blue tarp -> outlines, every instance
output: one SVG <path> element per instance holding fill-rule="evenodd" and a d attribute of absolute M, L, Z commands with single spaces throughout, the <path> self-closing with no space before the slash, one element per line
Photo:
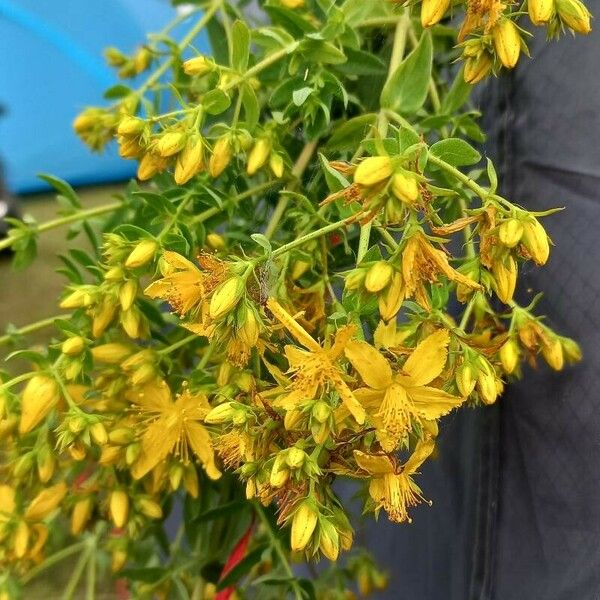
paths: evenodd
<path fill-rule="evenodd" d="M 134 162 L 121 160 L 113 143 L 103 154 L 92 154 L 73 133 L 71 126 L 74 117 L 85 106 L 102 104 L 103 91 L 118 82 L 115 72 L 105 64 L 101 51 L 108 46 L 115 46 L 126 52 L 131 52 L 146 40 L 146 33 L 159 31 L 176 15 L 168 0 L 0 0 L 0 104 L 6 112 L 0 119 L 0 157 L 9 191 L 20 193 L 42 190 L 46 186 L 35 177 L 40 172 L 52 173 L 76 185 L 90 184 L 129 178 L 135 171 Z"/>

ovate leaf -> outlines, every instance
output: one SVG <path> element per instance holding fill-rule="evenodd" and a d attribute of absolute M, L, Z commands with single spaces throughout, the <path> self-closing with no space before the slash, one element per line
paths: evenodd
<path fill-rule="evenodd" d="M 430 148 L 430 154 L 431 154 L 443 160 L 453 166 L 463 166 L 477 164 L 481 159 L 481 154 L 474 148 L 464 140 L 457 138 L 448 138 L 435 143 Z"/>
<path fill-rule="evenodd" d="M 423 105 L 427 96 L 431 73 L 433 57 L 431 36 L 429 32 L 425 31 L 416 47 L 399 65 L 386 83 L 381 94 L 381 106 L 403 114 L 411 114 L 417 112 Z"/>

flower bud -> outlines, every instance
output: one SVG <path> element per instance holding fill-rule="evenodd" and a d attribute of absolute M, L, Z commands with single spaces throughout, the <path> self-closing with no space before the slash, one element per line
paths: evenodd
<path fill-rule="evenodd" d="M 91 353 L 95 361 L 106 364 L 119 364 L 131 354 L 131 348 L 125 344 L 117 343 L 107 343 L 92 348 Z"/>
<path fill-rule="evenodd" d="M 512 248 L 516 246 L 521 239 L 524 230 L 523 225 L 519 219 L 511 218 L 502 222 L 498 230 L 498 236 L 502 244 L 508 248 Z"/>
<path fill-rule="evenodd" d="M 275 177 L 279 179 L 283 177 L 284 171 L 285 166 L 283 158 L 280 154 L 276 153 L 271 153 L 269 160 L 269 167 Z"/>
<path fill-rule="evenodd" d="M 496 293 L 499 299 L 506 304 L 509 304 L 513 297 L 516 285 L 518 271 L 516 262 L 512 256 L 508 256 L 503 260 L 497 260 L 493 263 L 492 272 L 494 277 Z"/>
<path fill-rule="evenodd" d="M 367 273 L 366 269 L 355 269 L 347 274 L 345 280 L 345 289 L 350 291 L 357 290 L 363 283 L 365 279 Z"/>
<path fill-rule="evenodd" d="M 516 64 L 519 58 L 522 40 L 517 25 L 510 19 L 504 17 L 492 30 L 492 37 L 496 53 L 502 64 L 507 68 L 513 68 Z"/>
<path fill-rule="evenodd" d="M 315 420 L 320 423 L 325 423 L 330 418 L 331 412 L 331 407 L 324 401 L 320 400 L 313 405 L 312 411 L 312 415 Z"/>
<path fill-rule="evenodd" d="M 360 185 L 367 186 L 372 186 L 390 177 L 393 172 L 393 165 L 390 156 L 377 156 L 375 157 L 368 157 L 361 162 L 354 173 L 354 182 Z"/>
<path fill-rule="evenodd" d="M 13 549 L 14 553 L 17 558 L 22 558 L 26 555 L 28 546 L 29 545 L 30 531 L 25 521 L 21 520 L 18 524 L 14 535 L 13 544 Z"/>
<path fill-rule="evenodd" d="M 156 144 L 155 149 L 156 153 L 163 157 L 170 157 L 182 150 L 186 141 L 186 137 L 184 133 L 180 132 L 166 132 L 160 136 Z"/>
<path fill-rule="evenodd" d="M 574 31 L 583 34 L 588 34 L 591 30 L 590 17 L 590 13 L 584 4 L 579 0 L 556 0 L 556 9 L 562 22 Z"/>
<path fill-rule="evenodd" d="M 158 519 L 162 518 L 163 512 L 161 506 L 156 502 L 148 498 L 141 498 L 137 501 L 137 505 L 141 513 L 148 517 L 152 519 Z"/>
<path fill-rule="evenodd" d="M 559 338 L 554 336 L 549 342 L 542 344 L 542 355 L 550 367 L 555 370 L 558 371 L 562 370 L 564 366 L 564 360 L 563 347 Z"/>
<path fill-rule="evenodd" d="M 125 266 L 131 269 L 140 267 L 152 261 L 158 248 L 158 243 L 152 239 L 145 239 L 138 242 L 138 243 L 128 256 L 125 262 Z"/>
<path fill-rule="evenodd" d="M 133 60 L 134 68 L 137 75 L 145 71 L 151 65 L 152 61 L 152 52 L 146 47 L 142 47 L 134 55 Z"/>
<path fill-rule="evenodd" d="M 19 433 L 24 434 L 32 430 L 50 411 L 60 400 L 60 389 L 56 381 L 47 375 L 36 375 L 29 380 L 22 394 L 21 407 L 21 417 L 19 427 Z"/>
<path fill-rule="evenodd" d="M 480 356 L 478 360 L 480 368 L 477 377 L 477 390 L 482 401 L 486 404 L 492 404 L 496 401 L 498 393 L 498 389 L 496 385 L 496 379 L 494 369 L 486 359 Z"/>
<path fill-rule="evenodd" d="M 499 353 L 501 362 L 504 369 L 507 374 L 513 373 L 519 362 L 520 354 L 518 345 L 514 339 L 510 339 L 504 343 Z"/>
<path fill-rule="evenodd" d="M 571 362 L 579 362 L 582 358 L 582 354 L 580 346 L 572 339 L 563 337 L 561 340 L 564 354 L 566 359 Z"/>
<path fill-rule="evenodd" d="M 78 356 L 85 348 L 86 344 L 85 339 L 80 336 L 73 336 L 64 341 L 61 346 L 61 352 L 68 356 Z"/>
<path fill-rule="evenodd" d="M 92 329 L 92 334 L 94 338 L 99 338 L 112 321 L 116 312 L 116 307 L 114 299 L 110 296 L 106 296 L 100 305 L 96 307 L 93 312 Z"/>
<path fill-rule="evenodd" d="M 142 133 L 146 127 L 146 122 L 142 119 L 136 117 L 128 116 L 124 116 L 119 123 L 117 128 L 117 132 L 119 135 L 130 136 L 136 136 Z"/>
<path fill-rule="evenodd" d="M 302 467 L 307 456 L 304 450 L 303 450 L 295 446 L 288 450 L 286 457 L 286 462 L 288 466 L 292 469 L 297 469 Z"/>
<path fill-rule="evenodd" d="M 366 275 L 364 283 L 366 289 L 372 293 L 377 293 L 387 286 L 391 280 L 394 273 L 393 267 L 385 261 L 382 260 L 377 262 L 372 266 L 371 266 Z"/>
<path fill-rule="evenodd" d="M 226 402 L 219 405 L 214 408 L 208 413 L 204 419 L 204 422 L 210 424 L 220 424 L 230 422 L 236 410 L 235 404 L 231 402 Z"/>
<path fill-rule="evenodd" d="M 140 181 L 146 181 L 150 179 L 155 175 L 165 170 L 168 165 L 168 159 L 164 157 L 156 155 L 151 152 L 147 152 L 141 159 L 139 165 L 138 164 L 137 176 Z"/>
<path fill-rule="evenodd" d="M 530 255 L 533 261 L 538 265 L 544 265 L 548 259 L 550 251 L 548 236 L 544 228 L 538 220 L 534 218 L 523 223 L 523 233 L 521 241 Z"/>
<path fill-rule="evenodd" d="M 301 8 L 305 6 L 305 0 L 280 0 L 281 4 L 286 8 L 291 9 L 296 9 Z"/>
<path fill-rule="evenodd" d="M 405 288 L 401 274 L 397 271 L 392 277 L 390 285 L 378 298 L 379 312 L 382 319 L 387 322 L 394 318 L 398 313 L 399 311 L 405 296 Z"/>
<path fill-rule="evenodd" d="M 251 347 L 255 346 L 259 336 L 259 321 L 255 311 L 252 308 L 246 307 L 243 324 L 237 331 L 238 336 L 247 346 Z"/>
<path fill-rule="evenodd" d="M 413 204 L 418 200 L 419 192 L 418 182 L 415 176 L 408 172 L 396 172 L 391 180 L 391 190 L 395 197 L 401 201 L 409 204 Z"/>
<path fill-rule="evenodd" d="M 123 549 L 117 549 L 112 552 L 111 559 L 111 572 L 115 573 L 119 572 L 125 565 L 127 561 L 128 557 L 127 552 Z"/>
<path fill-rule="evenodd" d="M 223 136 L 217 140 L 214 146 L 212 154 L 209 161 L 209 172 L 212 178 L 218 177 L 228 166 L 233 156 L 233 150 L 230 136 Z"/>
<path fill-rule="evenodd" d="M 134 339 L 143 338 L 145 330 L 141 312 L 135 307 L 134 307 L 126 311 L 121 312 L 120 321 L 124 330 L 130 338 Z"/>
<path fill-rule="evenodd" d="M 102 422 L 98 421 L 90 426 L 89 431 L 92 439 L 97 445 L 101 446 L 105 445 L 108 441 L 108 435 L 104 426 Z"/>
<path fill-rule="evenodd" d="M 482 52 L 475 57 L 469 57 L 465 62 L 463 74 L 464 81 L 469 84 L 474 85 L 486 77 L 490 72 L 492 70 L 493 62 L 492 58 L 488 52 Z"/>
<path fill-rule="evenodd" d="M 58 507 L 64 498 L 68 489 L 64 481 L 43 490 L 33 499 L 25 512 L 24 517 L 29 521 L 38 521 L 42 520 Z"/>
<path fill-rule="evenodd" d="M 458 390 L 463 397 L 468 397 L 474 389 L 477 382 L 476 377 L 477 372 L 470 363 L 465 362 L 457 369 L 455 378 Z"/>
<path fill-rule="evenodd" d="M 107 47 L 103 53 L 105 59 L 108 65 L 114 67 L 120 67 L 124 65 L 128 60 L 126 56 L 117 48 L 113 47 Z"/>
<path fill-rule="evenodd" d="M 93 504 L 92 498 L 88 496 L 77 501 L 74 506 L 71 516 L 71 527 L 70 527 L 72 535 L 78 535 L 82 533 L 92 514 Z"/>
<path fill-rule="evenodd" d="M 116 527 L 120 528 L 124 527 L 127 521 L 129 512 L 129 499 L 127 494 L 124 490 L 118 489 L 111 492 L 109 503 L 109 507 L 110 517 Z"/>
<path fill-rule="evenodd" d="M 192 136 L 187 142 L 185 146 L 178 156 L 175 168 L 174 175 L 175 182 L 180 186 L 186 183 L 205 168 L 204 153 L 204 145 L 200 136 Z"/>
<path fill-rule="evenodd" d="M 450 5 L 450 0 L 423 0 L 421 6 L 421 23 L 424 28 L 430 27 L 438 23 L 444 16 Z"/>
<path fill-rule="evenodd" d="M 318 513 L 313 505 L 309 500 L 304 500 L 294 514 L 292 521 L 291 534 L 291 549 L 295 552 L 302 551 L 309 543 L 317 525 Z"/>
<path fill-rule="evenodd" d="M 244 280 L 240 277 L 232 277 L 219 285 L 214 292 L 211 299 L 209 307 L 209 314 L 212 319 L 221 319 L 234 309 L 241 298 L 245 289 Z"/>
<path fill-rule="evenodd" d="M 247 174 L 250 176 L 254 175 L 266 162 L 271 152 L 272 144 L 271 140 L 268 138 L 258 138 L 248 156 L 247 169 Z"/>
<path fill-rule="evenodd" d="M 206 235 L 206 242 L 208 246 L 212 249 L 216 251 L 223 251 L 226 247 L 226 243 L 224 239 L 219 233 L 212 232 Z"/>
<path fill-rule="evenodd" d="M 184 72 L 188 75 L 193 75 L 202 76 L 211 72 L 214 68 L 214 63 L 208 58 L 204 56 L 199 56 L 186 60 L 183 64 L 183 68 Z"/>
<path fill-rule="evenodd" d="M 121 309 L 125 311 L 129 310 L 132 306 L 135 300 L 137 293 L 138 288 L 138 284 L 136 280 L 130 279 L 125 282 L 120 288 L 119 293 L 119 301 L 121 305 Z"/>
<path fill-rule="evenodd" d="M 336 561 L 339 555 L 340 547 L 338 533 L 334 525 L 327 520 L 323 520 L 320 522 L 319 533 L 319 548 L 323 555 L 331 561 Z"/>
<path fill-rule="evenodd" d="M 554 14 L 555 10 L 555 0 L 528 0 L 527 6 L 530 19 L 533 24 L 538 26 L 548 23 Z"/>
<path fill-rule="evenodd" d="M 89 288 L 79 288 L 74 291 L 65 298 L 59 304 L 60 308 L 68 309 L 72 309 L 90 306 L 94 302 L 91 294 Z"/>
<path fill-rule="evenodd" d="M 52 477 L 55 471 L 56 465 L 56 458 L 48 446 L 44 445 L 37 455 L 37 466 L 39 481 L 46 484 Z"/>

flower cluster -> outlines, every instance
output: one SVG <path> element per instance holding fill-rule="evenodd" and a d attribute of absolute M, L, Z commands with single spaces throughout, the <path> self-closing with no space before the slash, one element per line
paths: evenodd
<path fill-rule="evenodd" d="M 235 3 L 207 0 L 174 23 L 194 22 L 179 44 L 167 36 L 174 24 L 130 56 L 111 48 L 106 57 L 124 78 L 154 69 L 137 90 L 121 84 L 110 92 L 111 106 L 86 109 L 74 122 L 75 130 L 94 151 L 115 140 L 122 157 L 138 161 L 138 178 L 108 205 L 84 209 L 69 184 L 47 176 L 69 208 L 51 224 L 15 223 L 6 242 L 22 266 L 34 258 L 36 237 L 50 227 L 75 223 L 93 246 L 90 253 L 80 243 L 62 258 L 68 283 L 59 304 L 61 315 L 0 337 L 18 348 L 12 355 L 34 365 L 20 374 L 0 373 L 0 565 L 0 599 L 17 597 L 32 576 L 62 558 L 81 553 L 70 588 L 85 571 L 93 588 L 97 571 L 110 562 L 113 572 L 122 572 L 136 598 L 165 597 L 230 598 L 238 585 L 255 586 L 260 597 L 347 598 L 354 582 L 363 594 L 383 588 L 386 578 L 365 554 L 353 552 L 344 570 L 327 570 L 315 582 L 294 577 L 290 559 L 325 557 L 333 562 L 352 547 L 357 519 L 338 497 L 332 483 L 342 477 L 364 489 L 365 511 L 385 515 L 393 522 L 411 522 L 411 509 L 429 497 L 418 485 L 421 470 L 434 453 L 443 418 L 457 408 L 493 404 L 511 380 L 542 361 L 557 371 L 581 358 L 578 346 L 534 312 L 539 298 L 519 284 L 519 271 L 542 267 L 550 258 L 551 242 L 543 225 L 553 212 L 533 213 L 499 194 L 497 172 L 466 139 L 483 139 L 468 101 L 470 84 L 501 67 L 513 67 L 525 45 L 516 21 L 524 12 L 503 3 L 467 2 L 465 20 L 454 41 L 438 26 L 451 3 L 425 0 L 417 8 L 383 0 L 320 2 L 281 0 L 264 4 L 271 22 L 250 30 Z M 586 34 L 590 16 L 578 0 L 528 1 L 529 18 L 555 35 L 563 26 Z M 24 334 L 53 323 L 56 334 L 43 350 L 25 347 Z M 464 69 L 450 82 L 433 59 L 434 47 L 445 57 L 466 59 Z M 214 57 L 196 54 L 193 40 L 206 27 L 214 43 Z M 182 505 L 181 527 L 175 539 L 167 539 L 165 519 Z M 65 517 L 74 543 L 64 541 Z"/>

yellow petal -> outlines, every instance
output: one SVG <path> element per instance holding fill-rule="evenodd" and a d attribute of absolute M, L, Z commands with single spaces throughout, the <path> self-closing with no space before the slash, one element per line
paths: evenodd
<path fill-rule="evenodd" d="M 427 439 L 418 442 L 413 453 L 406 462 L 403 467 L 403 473 L 407 474 L 414 473 L 420 466 L 431 454 L 435 446 L 435 442 L 431 439 Z"/>
<path fill-rule="evenodd" d="M 392 371 L 388 361 L 374 348 L 366 342 L 357 340 L 352 340 L 347 343 L 344 352 L 347 358 L 366 384 L 370 387 L 376 389 L 383 389 L 392 383 Z"/>
<path fill-rule="evenodd" d="M 331 348 L 327 350 L 327 354 L 330 360 L 335 361 L 344 351 L 347 345 L 355 334 L 357 329 L 355 325 L 346 325 L 337 331 L 335 335 L 334 343 Z"/>
<path fill-rule="evenodd" d="M 0 485 L 0 524 L 8 519 L 9 515 L 14 512 L 15 506 L 15 489 L 10 486 L 6 485 Z"/>
<path fill-rule="evenodd" d="M 212 479 L 218 479 L 221 475 L 221 473 L 215 464 L 214 457 L 214 453 L 209 434 L 207 430 L 199 423 L 191 421 L 187 421 L 185 425 L 185 429 L 188 441 L 192 449 L 200 460 L 208 476 Z"/>
<path fill-rule="evenodd" d="M 170 408 L 171 404 L 171 392 L 169 387 L 164 380 L 154 380 L 144 386 L 140 393 L 131 393 L 131 400 L 137 404 L 141 405 L 145 410 L 153 412 L 162 412 L 166 409 Z"/>
<path fill-rule="evenodd" d="M 267 301 L 267 306 L 272 313 L 298 342 L 313 352 L 317 352 L 323 350 L 320 346 L 300 324 L 273 298 L 269 298 Z"/>
<path fill-rule="evenodd" d="M 454 396 L 442 390 L 436 388 L 423 386 L 424 387 L 410 388 L 408 391 L 410 397 L 413 402 L 413 412 L 424 418 L 429 420 L 436 419 L 447 414 L 463 402 L 464 398 Z"/>
<path fill-rule="evenodd" d="M 375 413 L 379 408 L 384 397 L 385 390 L 378 390 L 364 387 L 366 388 L 359 388 L 353 391 L 353 394 L 369 414 Z"/>
<path fill-rule="evenodd" d="M 177 428 L 170 428 L 166 426 L 166 419 L 160 418 L 149 425 L 142 438 L 141 443 L 141 451 L 138 459 L 131 469 L 132 476 L 136 479 L 139 479 L 149 472 L 169 455 L 179 438 L 180 433 Z"/>
<path fill-rule="evenodd" d="M 421 386 L 429 383 L 441 374 L 446 362 L 447 354 L 447 347 L 449 343 L 449 331 L 442 329 L 433 333 L 418 344 L 404 365 L 403 371 L 409 375 L 412 386 Z"/>
<path fill-rule="evenodd" d="M 362 469 L 373 475 L 381 475 L 394 472 L 394 467 L 390 457 L 383 455 L 371 455 L 358 450 L 354 450 L 354 455 L 357 465 Z"/>
<path fill-rule="evenodd" d="M 329 377 L 344 404 L 359 425 L 364 423 L 366 416 L 365 410 L 356 398 L 348 386 L 343 380 L 340 374 L 332 367 Z"/>
<path fill-rule="evenodd" d="M 188 270 L 195 271 L 199 273 L 201 272 L 196 265 L 183 256 L 175 252 L 167 250 L 163 252 L 162 257 L 169 265 L 177 269 L 182 270 Z"/>

